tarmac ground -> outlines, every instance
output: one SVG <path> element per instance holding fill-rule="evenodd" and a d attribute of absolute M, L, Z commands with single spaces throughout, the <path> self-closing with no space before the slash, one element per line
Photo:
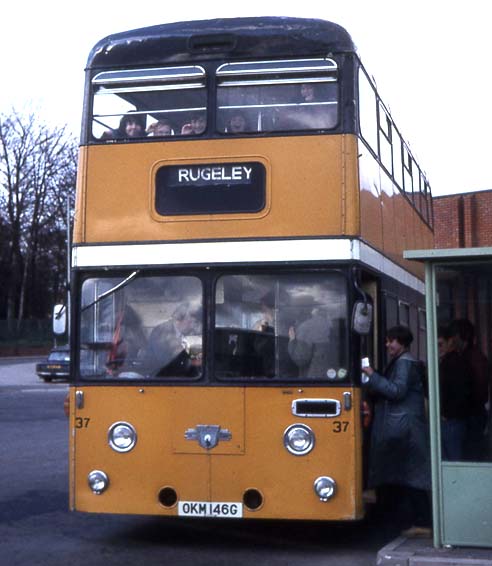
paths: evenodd
<path fill-rule="evenodd" d="M 434 548 L 432 538 L 409 538 L 400 536 L 389 543 L 379 550 L 376 562 L 377 566 L 492 566 L 492 540 L 490 548 L 472 548 L 468 547 Z M 32 385 L 42 381 L 31 371 L 27 377 L 21 377 L 26 373 L 19 371 L 18 364 L 33 364 L 43 358 L 41 357 L 33 356 L 21 358 L 2 358 L 0 364 L 2 368 L 0 375 L 0 386 L 17 385 Z M 62 382 L 58 385 L 66 387 L 66 383 Z"/>
<path fill-rule="evenodd" d="M 468 547 L 464 548 L 459 547 L 445 548 L 434 548 L 432 538 L 413 538 L 399 537 L 388 544 L 379 551 L 377 555 L 377 566 L 492 566 L 492 548 L 472 548 Z"/>

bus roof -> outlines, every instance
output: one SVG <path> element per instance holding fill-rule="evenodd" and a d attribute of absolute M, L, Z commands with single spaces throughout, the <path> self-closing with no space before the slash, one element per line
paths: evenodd
<path fill-rule="evenodd" d="M 161 64 L 171 62 L 182 62 L 222 58 L 233 59 L 244 59 L 272 57 L 324 56 L 332 52 L 354 52 L 356 48 L 348 32 L 338 24 L 318 19 L 275 17 L 252 17 L 250 18 L 231 18 L 183 22 L 164 24 L 132 30 L 111 35 L 99 41 L 92 50 L 88 58 L 87 69 Z"/>

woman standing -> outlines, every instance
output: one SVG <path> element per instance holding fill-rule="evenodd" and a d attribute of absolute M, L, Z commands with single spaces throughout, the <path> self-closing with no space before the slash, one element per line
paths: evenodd
<path fill-rule="evenodd" d="M 363 368 L 366 377 L 366 385 L 374 398 L 374 418 L 371 436 L 369 467 L 369 487 L 376 489 L 379 504 L 385 509 L 395 509 L 398 505 L 408 513 L 411 527 L 401 533 L 407 536 L 430 536 L 430 507 L 429 492 L 431 484 L 430 473 L 430 457 L 424 399 L 424 391 L 423 366 L 408 351 L 413 339 L 411 331 L 406 326 L 396 326 L 388 330 L 386 337 L 386 347 L 390 358 L 390 362 L 383 376 L 369 367 Z"/>

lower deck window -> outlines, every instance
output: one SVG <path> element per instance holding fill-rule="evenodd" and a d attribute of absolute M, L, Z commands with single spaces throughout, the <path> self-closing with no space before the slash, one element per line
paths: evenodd
<path fill-rule="evenodd" d="M 202 280 L 198 276 L 174 275 L 154 275 L 137 271 L 125 276 L 89 277 L 82 282 L 81 293 L 79 341 L 79 374 L 82 379 L 98 380 L 123 379 L 191 380 L 206 377 L 209 381 L 252 380 L 303 380 L 342 381 L 348 377 L 347 344 L 347 280 L 340 272 L 293 273 L 250 275 L 222 275 L 217 278 L 211 273 Z M 213 286 L 214 296 L 209 296 Z M 210 297 L 205 303 L 203 297 Z"/>

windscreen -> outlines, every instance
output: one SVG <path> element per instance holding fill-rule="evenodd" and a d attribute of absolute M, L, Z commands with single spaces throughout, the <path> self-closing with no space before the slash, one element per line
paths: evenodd
<path fill-rule="evenodd" d="M 80 373 L 82 378 L 105 379 L 175 378 L 183 379 L 196 378 L 202 374 L 202 284 L 198 278 L 187 276 L 138 276 L 133 278 L 91 278 L 84 281 L 82 287 L 80 342 Z"/>
<path fill-rule="evenodd" d="M 207 301 L 210 311 L 205 313 L 203 283 L 198 277 L 183 275 L 146 275 L 136 271 L 126 276 L 96 277 L 87 278 L 82 282 L 80 312 L 79 367 L 81 379 L 121 379 L 192 380 L 207 375 L 209 379 L 222 381 L 249 380 L 263 382 L 272 380 L 342 382 L 348 378 L 347 280 L 341 273 L 335 272 L 219 275 L 214 281 L 214 301 Z"/>
<path fill-rule="evenodd" d="M 273 275 L 227 275 L 219 279 L 216 288 L 216 305 L 214 342 L 215 374 L 218 379 L 225 380 L 241 378 L 276 380 L 298 380 L 343 381 L 348 377 L 347 362 L 347 282 L 341 273 L 309 273 Z"/>

